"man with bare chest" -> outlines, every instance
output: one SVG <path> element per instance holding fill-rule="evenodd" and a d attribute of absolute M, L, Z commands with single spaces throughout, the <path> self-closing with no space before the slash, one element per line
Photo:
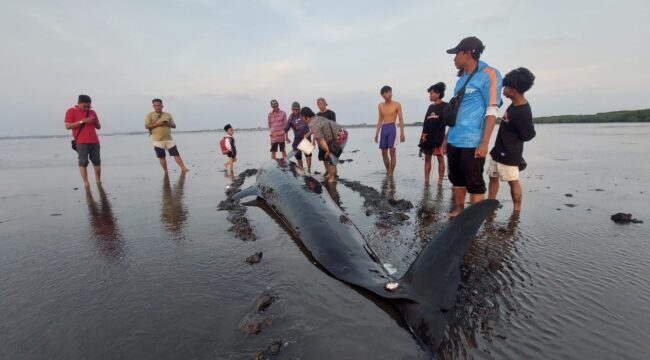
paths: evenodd
<path fill-rule="evenodd" d="M 396 165 L 396 145 L 397 125 L 399 125 L 400 131 L 400 142 L 405 142 L 404 125 L 401 104 L 392 100 L 392 89 L 389 85 L 381 88 L 380 94 L 385 100 L 377 106 L 379 114 L 374 142 L 379 143 L 379 147 L 382 153 L 383 160 L 388 176 L 393 176 Z M 399 117 L 399 124 L 396 123 Z"/>

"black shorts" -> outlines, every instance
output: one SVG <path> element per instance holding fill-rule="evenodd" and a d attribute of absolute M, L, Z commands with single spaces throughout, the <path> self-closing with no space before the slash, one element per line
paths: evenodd
<path fill-rule="evenodd" d="M 325 156 L 326 152 L 319 147 L 318 156 L 319 161 L 323 161 L 325 160 Z"/>
<path fill-rule="evenodd" d="M 270 152 L 278 152 L 276 151 L 284 152 L 285 150 L 285 142 L 283 141 L 281 142 L 276 142 L 271 144 L 271 148 Z M 278 149 L 279 147 L 279 151 Z"/>
<path fill-rule="evenodd" d="M 236 153 L 232 152 L 233 151 L 228 151 L 228 153 L 226 154 L 228 158 L 236 158 Z"/>
<path fill-rule="evenodd" d="M 484 194 L 486 190 L 485 182 L 483 177 L 485 158 L 474 158 L 476 148 L 458 148 L 448 144 L 447 147 L 448 177 L 454 187 L 466 187 L 469 194 Z"/>
<path fill-rule="evenodd" d="M 157 157 L 160 158 L 165 158 L 166 156 L 165 149 L 154 146 L 154 149 Z M 169 155 L 172 156 L 179 156 L 179 152 L 178 151 L 177 146 L 173 146 L 172 148 L 168 149 Z"/>
<path fill-rule="evenodd" d="M 100 151 L 100 143 L 96 143 L 92 144 L 77 144 L 78 160 L 78 167 L 87 167 L 89 163 L 89 158 L 94 166 L 98 166 L 101 164 Z"/>
<path fill-rule="evenodd" d="M 292 149 L 297 152 L 296 153 L 295 156 L 296 160 L 302 160 L 302 158 L 303 152 L 299 150 L 296 148 Z M 305 154 L 305 157 L 310 158 L 312 157 L 312 154 Z"/>

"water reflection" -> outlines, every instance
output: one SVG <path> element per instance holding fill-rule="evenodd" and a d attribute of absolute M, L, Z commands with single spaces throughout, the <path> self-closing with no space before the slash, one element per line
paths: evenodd
<path fill-rule="evenodd" d="M 386 198 L 390 200 L 394 200 L 395 198 L 396 191 L 396 187 L 394 179 L 392 176 L 386 176 L 382 182 L 381 187 L 381 192 Z"/>
<path fill-rule="evenodd" d="M 90 188 L 86 188 L 86 200 L 88 208 L 90 228 L 92 232 L 92 236 L 95 240 L 95 245 L 99 253 L 108 259 L 116 261 L 122 258 L 124 252 L 122 238 L 118 228 L 117 221 L 113 214 L 111 204 L 105 191 L 102 185 L 99 183 L 98 188 L 100 199 L 99 205 L 95 200 Z"/>
<path fill-rule="evenodd" d="M 342 206 L 341 199 L 340 195 L 337 189 L 337 185 L 336 182 L 332 182 L 324 181 L 324 184 L 330 196 L 339 207 L 345 212 L 345 208 Z"/>
<path fill-rule="evenodd" d="M 431 235 L 439 232 L 446 223 L 446 212 L 444 208 L 445 206 L 443 202 L 443 191 L 441 187 L 436 188 L 435 198 L 432 194 L 431 187 L 425 185 L 421 200 L 417 207 L 416 214 L 415 230 L 416 238 L 427 241 L 431 240 Z"/>
<path fill-rule="evenodd" d="M 496 328 L 503 311 L 514 316 L 518 309 L 513 300 L 515 287 L 523 286 L 529 275 L 523 270 L 515 256 L 517 241 L 520 236 L 518 231 L 519 215 L 515 213 L 506 222 L 498 222 L 492 217 L 487 220 L 482 231 L 477 237 L 464 261 L 461 271 L 461 280 L 455 306 L 449 313 L 449 324 L 447 336 L 441 345 L 437 354 L 438 359 L 472 358 L 475 351 L 480 349 L 480 344 L 491 343 L 495 337 L 499 338 L 503 336 Z"/>
<path fill-rule="evenodd" d="M 183 202 L 185 179 L 185 173 L 182 172 L 179 178 L 172 188 L 168 174 L 164 174 L 162 191 L 161 214 L 161 220 L 166 230 L 178 239 L 182 239 L 184 233 L 182 233 L 187 221 L 187 210 Z"/>

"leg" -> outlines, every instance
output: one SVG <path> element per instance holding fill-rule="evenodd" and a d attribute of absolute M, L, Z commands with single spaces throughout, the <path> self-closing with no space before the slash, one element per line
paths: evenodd
<path fill-rule="evenodd" d="M 165 175 L 168 172 L 165 149 L 163 148 L 158 147 L 154 146 L 154 150 L 161 166 L 164 171 Z"/>
<path fill-rule="evenodd" d="M 190 170 L 189 169 L 185 167 L 185 166 L 180 155 L 176 155 L 178 156 L 174 156 L 174 159 L 177 164 L 180 168 L 182 172 L 186 172 Z"/>
<path fill-rule="evenodd" d="M 95 176 L 95 179 L 97 184 L 101 184 L 101 165 L 93 165 L 94 172 Z"/>
<path fill-rule="evenodd" d="M 447 215 L 452 218 L 460 214 L 464 210 L 464 206 L 467 189 L 464 187 L 459 187 L 453 186 L 454 209 Z"/>
<path fill-rule="evenodd" d="M 429 185 L 430 180 L 430 176 L 432 164 L 431 161 L 432 161 L 432 157 L 431 155 L 427 155 L 425 154 L 424 177 L 425 185 Z"/>
<path fill-rule="evenodd" d="M 88 180 L 87 171 L 87 167 L 89 163 L 89 150 L 90 152 L 89 146 L 92 144 L 77 144 L 78 160 L 79 171 L 84 185 L 87 189 L 90 186 Z"/>
<path fill-rule="evenodd" d="M 390 160 L 388 156 L 388 149 L 381 149 L 382 157 L 386 170 L 387 174 L 390 175 Z"/>
<path fill-rule="evenodd" d="M 396 149 L 397 148 L 393 147 L 389 149 L 390 153 L 390 169 L 389 176 L 393 176 L 397 161 L 396 154 Z"/>
<path fill-rule="evenodd" d="M 88 181 L 87 171 L 87 167 L 79 166 L 80 175 L 81 175 L 83 182 L 85 188 L 89 188 L 90 185 Z"/>
<path fill-rule="evenodd" d="M 509 181 L 512 199 L 514 204 L 513 210 L 518 213 L 521 209 L 522 197 L 522 192 L 521 188 L 520 183 L 517 179 L 513 181 Z"/>
<path fill-rule="evenodd" d="M 438 185 L 441 186 L 443 182 L 445 171 L 445 163 L 444 156 L 442 155 L 437 155 L 438 163 Z"/>
<path fill-rule="evenodd" d="M 303 168 L 303 161 L 301 160 L 297 160 L 298 165 L 302 168 Z"/>
<path fill-rule="evenodd" d="M 468 149 L 464 154 L 465 158 L 464 162 L 465 166 L 465 177 L 468 191 L 470 194 L 470 203 L 473 204 L 483 200 L 485 197 L 486 188 L 484 178 L 484 170 L 485 158 L 475 158 L 474 153 L 475 149 Z"/>
<path fill-rule="evenodd" d="M 499 181 L 498 177 L 490 177 L 489 180 L 488 199 L 496 199 L 496 196 L 498 192 L 499 186 Z"/>
<path fill-rule="evenodd" d="M 276 153 L 277 152 L 273 151 L 271 153 L 271 158 L 272 160 L 276 160 Z"/>
<path fill-rule="evenodd" d="M 483 200 L 484 200 L 485 196 L 484 192 L 479 194 L 470 194 L 470 204 L 474 204 Z"/>
<path fill-rule="evenodd" d="M 308 172 L 311 172 L 312 158 L 312 156 L 307 156 L 309 157 L 306 157 L 307 166 L 308 168 Z"/>
<path fill-rule="evenodd" d="M 329 174 L 326 179 L 327 179 L 327 182 L 331 183 L 335 182 L 337 173 L 337 167 L 334 165 L 329 165 L 328 168 L 329 168 L 328 171 Z"/>
<path fill-rule="evenodd" d="M 165 157 L 161 157 L 163 158 L 158 158 L 160 164 L 165 173 L 169 172 L 168 171 L 166 159 Z"/>

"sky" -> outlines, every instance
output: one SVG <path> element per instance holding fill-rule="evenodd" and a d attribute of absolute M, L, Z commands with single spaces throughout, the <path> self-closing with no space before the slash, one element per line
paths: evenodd
<path fill-rule="evenodd" d="M 487 47 L 481 59 L 504 73 L 522 65 L 536 74 L 536 82 L 528 95 L 535 116 L 582 114 L 650 107 L 646 88 L 650 81 L 650 37 L 646 25 L 650 4 L 647 0 L 597 1 L 470 0 L 332 1 L 251 0 L 63 1 L 0 0 L 0 136 L 63 135 L 65 111 L 76 103 L 78 94 L 89 94 L 103 126 L 102 133 L 143 131 L 144 115 L 151 110 L 151 99 L 161 97 L 180 130 L 217 129 L 230 122 L 235 128 L 265 127 L 270 100 L 276 98 L 287 113 L 293 100 L 316 109 L 316 98 L 324 96 L 343 124 L 376 123 L 380 87 L 392 85 L 394 99 L 402 103 L 406 123 L 422 120 L 429 103 L 426 88 L 440 80 L 448 84 L 447 100 L 456 81 L 453 57 L 445 52 L 465 36 L 478 36 Z"/>

